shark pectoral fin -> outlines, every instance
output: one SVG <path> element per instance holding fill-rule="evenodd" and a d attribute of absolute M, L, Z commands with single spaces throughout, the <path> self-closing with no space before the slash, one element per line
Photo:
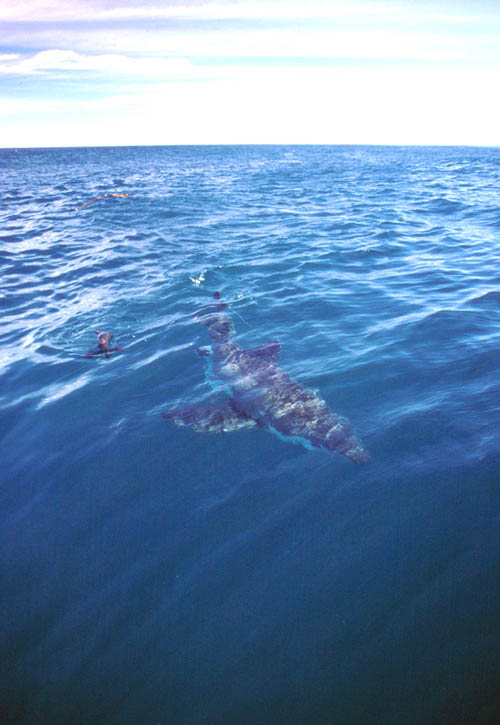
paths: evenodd
<path fill-rule="evenodd" d="M 256 422 L 237 409 L 231 399 L 221 400 L 219 396 L 212 402 L 203 405 L 183 407 L 165 411 L 162 416 L 180 426 L 189 426 L 198 432 L 229 432 L 245 428 L 251 428 L 257 426 Z"/>
<path fill-rule="evenodd" d="M 252 356 L 257 357 L 270 363 L 278 362 L 281 348 L 279 341 L 270 341 L 255 348 L 245 351 L 246 354 Z"/>

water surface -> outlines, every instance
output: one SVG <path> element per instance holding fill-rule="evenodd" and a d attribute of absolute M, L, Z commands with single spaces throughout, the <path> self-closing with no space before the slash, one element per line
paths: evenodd
<path fill-rule="evenodd" d="M 4 717 L 21 723 L 467 723 L 494 722 L 498 711 L 500 624 L 499 440 L 500 284 L 500 151 L 496 148 L 260 147 L 177 147 L 0 151 L 0 399 L 0 569 L 1 573 L 0 668 Z M 360 467 L 338 455 L 304 449 L 260 429 L 208 436 L 167 423 L 160 413 L 169 406 L 192 403 L 208 393 L 203 364 L 194 352 L 210 340 L 194 316 L 218 289 L 229 303 L 239 345 L 250 348 L 276 338 L 281 344 L 281 367 L 302 384 L 318 390 L 334 411 L 348 418 L 372 455 L 372 463 Z M 96 345 L 95 329 L 110 330 L 125 352 L 88 360 L 83 355 Z M 88 200 L 114 191 L 129 197 L 106 197 L 78 210 Z"/>

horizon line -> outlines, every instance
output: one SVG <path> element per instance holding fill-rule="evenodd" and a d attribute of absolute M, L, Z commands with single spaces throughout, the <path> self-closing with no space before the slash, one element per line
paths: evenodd
<path fill-rule="evenodd" d="M 434 143 L 412 142 L 408 143 L 366 142 L 357 143 L 353 142 L 237 142 L 213 142 L 173 143 L 155 143 L 143 144 L 133 143 L 73 145 L 67 145 L 55 146 L 51 145 L 31 146 L 32 145 L 22 146 L 17 145 L 0 147 L 0 151 L 37 150 L 68 150 L 102 148 L 167 148 L 190 147 L 247 147 L 280 146 L 287 147 L 296 146 L 304 147 L 308 146 L 313 147 L 325 146 L 338 147 L 360 147 L 413 148 L 486 148 L 495 149 L 500 148 L 500 144 L 456 143 Z"/>

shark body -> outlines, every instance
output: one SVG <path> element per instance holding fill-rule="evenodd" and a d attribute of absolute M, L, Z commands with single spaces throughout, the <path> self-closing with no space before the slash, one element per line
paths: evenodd
<path fill-rule="evenodd" d="M 204 405 L 184 407 L 166 411 L 163 416 L 180 426 L 190 426 L 199 432 L 225 432 L 258 426 L 266 428 L 289 440 L 333 452 L 337 451 L 357 463 L 364 463 L 370 460 L 370 456 L 354 433 L 348 421 L 331 411 L 319 394 L 298 384 L 283 370 L 275 364 L 279 360 L 280 342 L 272 341 L 246 351 L 235 344 L 233 323 L 226 311 L 227 305 L 218 301 L 213 311 L 198 316 L 198 320 L 207 326 L 212 343 L 211 368 L 213 376 L 221 386 L 223 392 Z M 203 350 L 199 350 L 200 355 L 210 354 Z M 220 301 L 220 295 L 216 292 L 215 299 Z"/>

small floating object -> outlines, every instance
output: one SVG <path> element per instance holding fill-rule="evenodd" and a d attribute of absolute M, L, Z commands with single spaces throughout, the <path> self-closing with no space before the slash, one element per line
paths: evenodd
<path fill-rule="evenodd" d="M 94 333 L 98 335 L 97 344 L 99 349 L 97 350 L 88 352 L 85 356 L 86 358 L 90 358 L 96 355 L 104 354 L 106 358 L 110 357 L 110 353 L 116 351 L 122 351 L 125 349 L 119 346 L 111 348 L 110 349 L 109 344 L 113 336 L 111 333 L 97 330 Z"/>
<path fill-rule="evenodd" d="M 125 193 L 107 193 L 97 197 L 90 200 L 86 202 L 82 205 L 76 208 L 79 210 L 97 201 L 110 197 L 116 198 L 129 197 L 129 194 Z"/>

